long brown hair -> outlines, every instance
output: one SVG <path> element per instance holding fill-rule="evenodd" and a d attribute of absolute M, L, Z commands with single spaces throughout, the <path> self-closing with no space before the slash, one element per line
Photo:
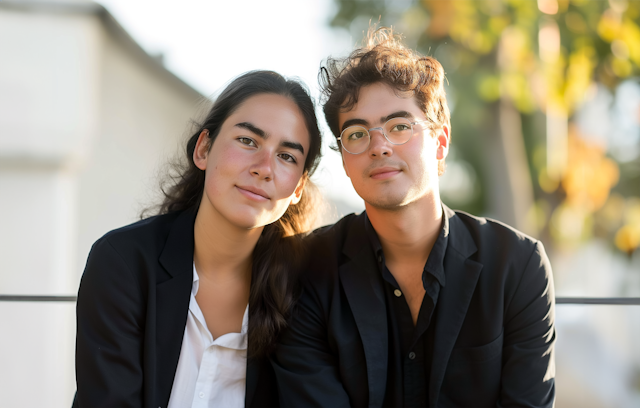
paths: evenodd
<path fill-rule="evenodd" d="M 193 155 L 197 140 L 203 130 L 209 130 L 209 147 L 213 144 L 225 120 L 247 99 L 258 94 L 275 94 L 285 96 L 295 102 L 304 118 L 310 138 L 310 148 L 305 163 L 303 176 L 306 180 L 305 190 L 299 203 L 289 206 L 284 215 L 274 223 L 265 226 L 252 255 L 252 276 L 249 301 L 248 351 L 250 357 L 262 356 L 270 352 L 280 331 L 286 326 L 286 319 L 295 301 L 297 293 L 296 279 L 293 273 L 304 255 L 300 236 L 312 227 L 316 215 L 314 202 L 317 198 L 317 192 L 309 178 L 316 168 L 320 158 L 321 136 L 316 119 L 314 105 L 307 91 L 302 84 L 294 80 L 287 79 L 272 71 L 253 71 L 244 74 L 232 81 L 217 98 L 205 119 L 196 125 L 196 130 L 186 144 L 186 164 L 179 168 L 162 189 L 165 198 L 159 207 L 159 214 L 185 210 L 199 205 L 204 190 L 205 172 L 194 165 Z"/>

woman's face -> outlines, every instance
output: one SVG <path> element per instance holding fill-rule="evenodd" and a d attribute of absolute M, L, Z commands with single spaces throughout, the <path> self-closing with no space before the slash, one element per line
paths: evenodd
<path fill-rule="evenodd" d="M 206 171 L 204 192 L 200 210 L 211 211 L 216 219 L 220 216 L 240 228 L 251 229 L 269 224 L 280 218 L 290 205 L 299 201 L 304 185 L 302 178 L 306 158 L 309 150 L 310 138 L 304 118 L 296 104 L 287 97 L 273 94 L 258 94 L 247 99 L 224 122 L 217 137 L 210 147 L 206 130 L 201 133 L 194 152 L 194 161 L 197 167 Z"/>

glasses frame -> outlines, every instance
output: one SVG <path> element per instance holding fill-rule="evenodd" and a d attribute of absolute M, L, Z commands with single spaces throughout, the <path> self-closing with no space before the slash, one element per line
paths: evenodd
<path fill-rule="evenodd" d="M 337 140 L 340 141 L 340 144 L 343 150 L 350 154 L 355 155 L 361 154 L 365 152 L 368 148 L 371 142 L 371 131 L 376 130 L 380 130 L 383 135 L 387 141 L 393 145 L 402 145 L 407 143 L 413 136 L 415 132 L 413 126 L 419 124 L 430 121 L 428 119 L 410 122 L 412 134 L 406 142 L 400 143 L 395 143 L 390 140 L 387 134 L 384 129 L 386 125 L 390 122 L 394 120 L 399 119 L 399 117 L 395 117 L 388 120 L 381 126 L 368 129 L 361 125 L 353 125 L 348 127 L 343 130 Z M 345 131 L 353 127 L 361 127 L 367 131 L 368 139 L 368 143 L 364 150 L 358 153 L 353 153 L 344 147 L 344 143 L 342 143 L 342 137 Z"/>

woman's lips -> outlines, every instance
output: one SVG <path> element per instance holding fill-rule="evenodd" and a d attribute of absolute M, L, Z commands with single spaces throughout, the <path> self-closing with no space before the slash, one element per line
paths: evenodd
<path fill-rule="evenodd" d="M 249 199 L 256 201 L 265 201 L 269 200 L 268 195 L 263 190 L 256 188 L 248 186 L 235 186 L 239 192 Z"/>

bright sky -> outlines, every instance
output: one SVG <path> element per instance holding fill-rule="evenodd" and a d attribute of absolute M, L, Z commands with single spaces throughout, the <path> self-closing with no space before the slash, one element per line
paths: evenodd
<path fill-rule="evenodd" d="M 284 75 L 298 77 L 307 84 L 314 99 L 319 97 L 317 74 L 320 62 L 328 56 L 345 56 L 359 39 L 352 40 L 348 34 L 331 29 L 327 25 L 334 7 L 332 0 L 238 0 L 234 1 L 212 0 L 183 0 L 179 2 L 163 0 L 97 0 L 104 5 L 139 44 L 151 54 L 163 54 L 166 67 L 205 95 L 213 95 L 231 79 L 243 72 L 256 69 L 271 69 Z M 318 111 L 325 141 L 323 149 L 324 155 L 321 165 L 314 178 L 328 197 L 345 201 L 356 208 L 364 208 L 362 200 L 357 196 L 343 170 L 339 154 L 326 148 L 335 140 L 326 126 L 323 115 Z"/>

